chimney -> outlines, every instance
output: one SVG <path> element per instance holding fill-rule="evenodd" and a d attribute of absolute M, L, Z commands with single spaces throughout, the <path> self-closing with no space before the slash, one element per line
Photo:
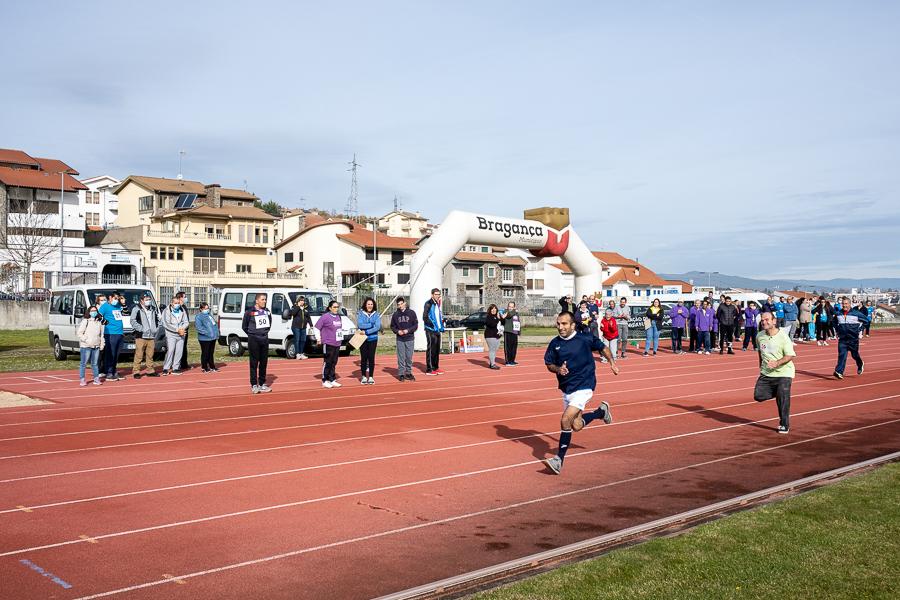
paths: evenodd
<path fill-rule="evenodd" d="M 641 267 L 637 266 L 634 268 L 635 276 L 638 277 L 640 276 L 640 268 Z"/>
<path fill-rule="evenodd" d="M 218 208 L 222 207 L 221 193 L 220 191 L 221 185 L 213 183 L 205 186 L 207 206 Z"/>

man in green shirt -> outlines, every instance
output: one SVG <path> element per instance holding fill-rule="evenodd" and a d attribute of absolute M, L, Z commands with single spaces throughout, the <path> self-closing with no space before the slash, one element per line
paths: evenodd
<path fill-rule="evenodd" d="M 777 404 L 780 422 L 777 431 L 781 434 L 787 434 L 789 429 L 790 395 L 792 380 L 795 374 L 793 359 L 796 355 L 793 347 L 793 343 L 786 331 L 778 328 L 776 317 L 772 312 L 763 312 L 759 323 L 762 330 L 757 334 L 760 362 L 760 375 L 754 387 L 754 399 L 759 402 L 774 398 Z"/>

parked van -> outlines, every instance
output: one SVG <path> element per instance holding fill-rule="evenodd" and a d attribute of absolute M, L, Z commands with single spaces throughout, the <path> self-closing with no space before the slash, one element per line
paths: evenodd
<path fill-rule="evenodd" d="M 84 316 L 87 307 L 96 302 L 96 297 L 102 294 L 108 296 L 114 292 L 123 296 L 122 311 L 124 339 L 119 356 L 134 354 L 135 347 L 133 330 L 131 326 L 130 318 L 132 309 L 140 302 L 143 295 L 148 293 L 153 299 L 153 309 L 159 311 L 155 298 L 150 286 L 103 284 L 60 286 L 52 289 L 49 306 L 49 342 L 56 360 L 65 360 L 69 352 L 80 353 L 76 328 Z M 156 340 L 155 354 L 163 354 L 166 349 L 164 340 Z"/>
<path fill-rule="evenodd" d="M 327 310 L 327 306 L 335 298 L 326 290 L 314 290 L 281 286 L 232 287 L 227 285 L 216 285 L 222 288 L 217 309 L 218 323 L 220 333 L 219 345 L 227 346 L 229 354 L 233 356 L 241 356 L 247 347 L 248 339 L 242 328 L 242 321 L 244 313 L 255 305 L 256 294 L 261 293 L 267 294 L 267 308 L 273 313 L 273 321 L 269 333 L 269 349 L 282 353 L 292 360 L 296 356 L 291 325 L 290 308 L 295 305 L 298 296 L 304 296 L 313 322 Z M 346 315 L 346 311 L 342 310 L 342 329 L 345 337 L 340 351 L 345 355 L 350 353 L 349 340 L 356 331 L 356 326 Z M 320 351 L 317 342 L 318 330 L 310 327 L 304 352 L 308 354 Z"/>

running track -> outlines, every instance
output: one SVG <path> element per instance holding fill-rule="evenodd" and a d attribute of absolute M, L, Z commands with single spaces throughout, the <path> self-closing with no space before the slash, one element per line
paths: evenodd
<path fill-rule="evenodd" d="M 562 476 L 552 476 L 539 461 L 555 450 L 560 404 L 553 377 L 543 369 L 541 349 L 521 350 L 521 367 L 489 371 L 482 355 L 442 356 L 447 375 L 401 384 L 392 379 L 393 357 L 377 356 L 380 372 L 375 386 L 361 386 L 353 379 L 358 359 L 341 358 L 338 369 L 345 387 L 324 391 L 317 382 L 321 361 L 269 360 L 274 393 L 250 396 L 245 364 L 230 364 L 215 376 L 192 371 L 182 376 L 78 388 L 74 371 L 1 375 L 0 388 L 55 401 L 52 405 L 0 410 L 0 598 L 323 598 L 371 598 L 592 537 L 900 449 L 900 332 L 881 332 L 862 343 L 867 372 L 859 378 L 852 367 L 843 382 L 831 379 L 837 348 L 799 345 L 790 435 L 776 435 L 777 413 L 773 402 L 752 402 L 757 355 L 738 351 L 736 356 L 661 355 L 645 359 L 632 353 L 616 378 L 598 361 L 599 396 L 613 405 L 614 425 L 593 424 L 575 436 Z"/>

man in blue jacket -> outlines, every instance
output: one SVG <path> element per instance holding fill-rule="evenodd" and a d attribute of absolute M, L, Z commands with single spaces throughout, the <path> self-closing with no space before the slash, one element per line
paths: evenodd
<path fill-rule="evenodd" d="M 843 379 L 843 374 L 846 364 L 848 351 L 857 364 L 857 374 L 861 375 L 864 370 L 864 362 L 859 352 L 859 340 L 869 319 L 865 311 L 852 307 L 850 299 L 844 295 L 841 299 L 841 308 L 835 311 L 833 318 L 833 324 L 838 336 L 838 361 L 834 371 L 834 376 L 838 379 Z"/>
<path fill-rule="evenodd" d="M 783 307 L 784 321 L 784 326 L 787 331 L 789 338 L 793 341 L 798 325 L 799 313 L 799 309 L 796 303 L 791 301 L 789 301 L 784 303 Z"/>
<path fill-rule="evenodd" d="M 441 345 L 441 335 L 444 330 L 443 316 L 441 308 L 441 291 L 435 287 L 431 292 L 431 298 L 425 303 L 423 311 L 423 323 L 426 335 L 427 346 L 426 353 L 426 375 L 431 376 L 445 374 L 439 367 L 439 361 Z"/>
<path fill-rule="evenodd" d="M 99 313 L 108 322 L 105 326 L 104 333 L 105 342 L 104 361 L 107 381 L 117 381 L 126 377 L 120 377 L 117 372 L 117 361 L 122 344 L 124 331 L 122 309 L 120 297 L 117 293 L 111 293 L 107 302 L 99 306 Z"/>

